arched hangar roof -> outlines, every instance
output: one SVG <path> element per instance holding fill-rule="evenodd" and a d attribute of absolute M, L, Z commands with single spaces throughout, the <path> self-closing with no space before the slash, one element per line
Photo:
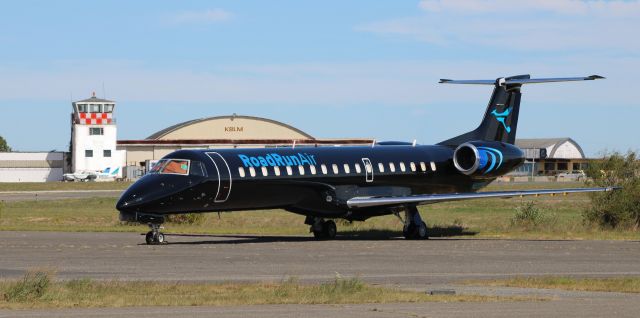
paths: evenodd
<path fill-rule="evenodd" d="M 583 150 L 577 142 L 572 139 L 567 137 L 561 138 L 530 139 L 516 139 L 516 146 L 522 149 L 540 149 L 545 148 L 547 151 L 547 158 L 566 159 L 584 159 L 585 157 Z"/>
<path fill-rule="evenodd" d="M 312 136 L 294 127 L 278 121 L 259 117 L 235 115 L 229 116 L 220 116 L 197 119 L 184 122 L 168 127 L 153 134 L 146 138 L 149 140 L 202 140 L 225 139 L 314 139 Z"/>

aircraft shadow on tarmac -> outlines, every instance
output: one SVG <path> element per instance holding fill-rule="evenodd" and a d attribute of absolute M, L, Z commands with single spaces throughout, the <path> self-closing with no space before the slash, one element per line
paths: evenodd
<path fill-rule="evenodd" d="M 310 236 L 272 236 L 250 235 L 219 235 L 197 234 L 166 234 L 167 240 L 165 244 L 172 245 L 188 245 L 211 244 L 235 244 L 258 243 L 289 242 L 297 242 L 318 241 Z M 363 230 L 343 231 L 333 240 L 344 241 L 351 241 L 404 240 L 401 231 L 383 230 L 369 229 L 371 230 Z M 466 236 L 474 236 L 478 232 L 471 231 L 459 226 L 439 227 L 429 227 L 429 237 L 436 238 Z M 183 237 L 202 238 L 206 240 L 192 241 L 171 242 L 171 237 Z"/>

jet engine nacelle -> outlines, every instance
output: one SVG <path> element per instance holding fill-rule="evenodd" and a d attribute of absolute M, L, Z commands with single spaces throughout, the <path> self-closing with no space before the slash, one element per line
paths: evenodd
<path fill-rule="evenodd" d="M 461 144 L 454 152 L 453 159 L 455 167 L 462 173 L 477 178 L 491 178 L 506 174 L 524 162 L 524 153 L 517 147 L 511 144 L 501 142 L 489 141 L 472 141 Z"/>

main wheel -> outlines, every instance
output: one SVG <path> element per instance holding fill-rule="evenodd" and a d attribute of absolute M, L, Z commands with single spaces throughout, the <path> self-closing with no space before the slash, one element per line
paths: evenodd
<path fill-rule="evenodd" d="M 155 242 L 156 244 L 160 244 L 164 242 L 164 234 L 160 232 L 158 232 L 157 236 L 155 238 Z"/>
<path fill-rule="evenodd" d="M 412 222 L 411 224 L 408 224 L 403 227 L 403 235 L 405 239 L 409 240 L 414 238 L 415 226 Z"/>
<path fill-rule="evenodd" d="M 154 243 L 154 236 L 152 231 L 150 231 L 146 234 L 145 239 L 146 243 L 149 245 L 155 244 Z"/>
<path fill-rule="evenodd" d="M 416 233 L 416 239 L 428 239 L 428 231 L 427 226 L 425 222 L 422 222 L 421 226 L 417 227 Z"/>
<path fill-rule="evenodd" d="M 403 235 L 406 239 L 410 240 L 417 239 L 428 239 L 428 232 L 427 227 L 425 222 L 422 222 L 420 226 L 417 225 L 413 223 L 407 225 L 407 226 L 403 227 Z"/>
<path fill-rule="evenodd" d="M 337 232 L 337 228 L 335 223 L 333 220 L 329 220 L 324 222 L 323 227 L 323 235 L 325 239 L 334 239 L 336 236 Z"/>

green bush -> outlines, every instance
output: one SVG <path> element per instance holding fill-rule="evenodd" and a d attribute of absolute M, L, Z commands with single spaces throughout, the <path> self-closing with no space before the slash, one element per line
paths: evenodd
<path fill-rule="evenodd" d="M 637 230 L 640 226 L 640 161 L 637 153 L 631 151 L 625 154 L 615 152 L 591 163 L 586 173 L 589 178 L 588 185 L 602 187 L 612 187 L 617 186 L 622 188 L 616 191 L 590 194 L 591 204 L 583 213 L 585 223 L 597 224 L 603 227 L 620 228 L 627 228 Z"/>
<path fill-rule="evenodd" d="M 52 271 L 33 270 L 35 271 L 29 271 L 24 275 L 23 279 L 11 285 L 10 286 L 4 296 L 5 301 L 12 301 L 17 302 L 33 300 L 40 298 L 44 295 L 50 285 L 53 275 Z"/>
<path fill-rule="evenodd" d="M 515 226 L 535 227 L 543 223 L 548 219 L 546 215 L 537 207 L 533 201 L 525 202 L 516 208 L 516 214 L 512 217 L 511 224 Z"/>
<path fill-rule="evenodd" d="M 168 223 L 179 224 L 199 225 L 203 223 L 205 219 L 205 214 L 201 213 L 187 213 L 185 214 L 177 214 L 169 215 L 166 219 Z"/>

